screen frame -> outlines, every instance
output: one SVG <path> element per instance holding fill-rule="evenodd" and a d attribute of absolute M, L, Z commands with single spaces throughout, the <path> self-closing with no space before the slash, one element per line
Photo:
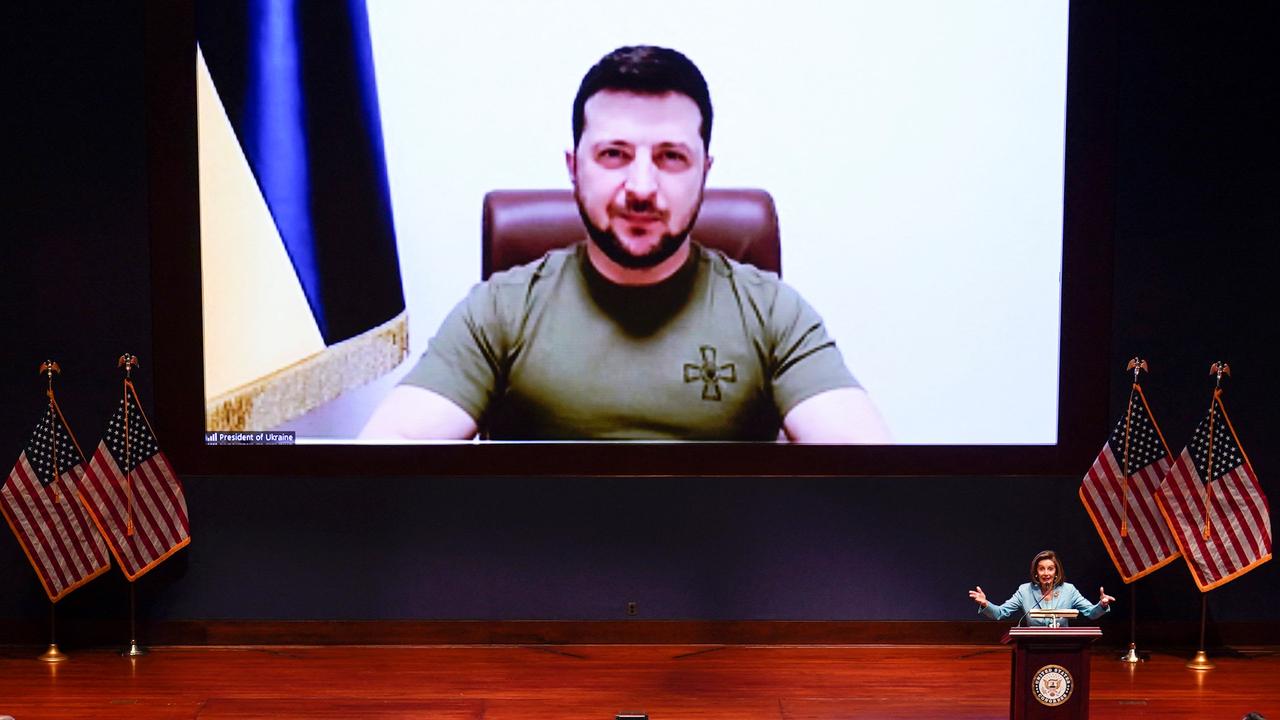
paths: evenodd
<path fill-rule="evenodd" d="M 795 445 L 782 443 L 648 442 L 471 443 L 392 445 L 207 446 L 203 442 L 204 424 L 196 103 L 195 0 L 147 4 L 145 80 L 149 226 L 152 267 L 153 340 L 156 426 L 167 453 L 184 473 L 203 474 L 613 476 L 801 476 L 972 475 L 1058 475 L 1083 473 L 1105 439 L 1109 399 L 1117 73 L 1116 11 L 1106 2 L 1075 0 L 1070 4 L 1069 24 L 1063 227 L 1062 306 L 1059 355 L 1058 442 L 1052 445 Z M 992 358 L 989 376 L 973 380 L 988 383 L 993 393 L 1017 393 L 1018 358 Z"/>

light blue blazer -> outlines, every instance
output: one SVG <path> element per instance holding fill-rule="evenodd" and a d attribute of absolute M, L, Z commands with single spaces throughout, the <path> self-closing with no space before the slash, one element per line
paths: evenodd
<path fill-rule="evenodd" d="M 979 614 L 998 621 L 1015 614 L 1021 614 L 1033 609 L 1076 609 L 1081 615 L 1090 619 L 1095 619 L 1110 611 L 1111 607 L 1089 602 L 1071 583 L 1064 583 L 1057 587 L 1048 601 L 1041 601 L 1042 596 L 1038 587 L 1029 582 L 1021 585 L 1012 597 L 1000 606 L 990 602 L 978 610 Z M 1037 619 L 1026 617 L 1026 625 L 1049 625 L 1051 621 L 1047 619 Z M 1063 618 L 1060 623 L 1067 626 L 1068 620 Z"/>

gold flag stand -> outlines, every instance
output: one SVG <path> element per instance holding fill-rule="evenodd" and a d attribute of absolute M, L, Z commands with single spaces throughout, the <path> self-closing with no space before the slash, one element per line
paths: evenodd
<path fill-rule="evenodd" d="M 133 535 L 132 504 L 132 481 L 133 467 L 128 421 L 129 415 L 129 390 L 131 383 L 131 369 L 140 365 L 138 358 L 130 353 L 126 353 L 118 358 L 117 367 L 123 369 L 125 374 L 123 408 L 125 420 L 124 432 L 126 452 L 125 463 L 130 508 L 127 534 Z M 148 650 L 138 643 L 136 627 L 136 580 L 129 580 L 129 608 L 130 636 L 129 645 L 120 652 L 122 656 L 136 658 L 147 654 Z"/>
<path fill-rule="evenodd" d="M 1204 481 L 1205 489 L 1204 504 L 1205 510 L 1204 539 L 1208 540 L 1210 536 L 1209 503 L 1209 486 L 1213 479 L 1214 419 L 1214 405 L 1218 400 L 1221 390 L 1221 382 L 1224 375 L 1230 376 L 1230 369 L 1227 363 L 1219 361 L 1212 364 L 1210 368 L 1210 374 L 1215 376 L 1215 387 L 1209 410 L 1208 448 L 1205 472 L 1208 477 Z M 1199 650 L 1185 666 L 1190 669 L 1200 671 L 1214 670 L 1215 665 L 1209 658 L 1205 650 L 1205 640 L 1207 609 L 1207 594 L 1202 592 Z"/>
<path fill-rule="evenodd" d="M 1193 670 L 1202 671 L 1206 671 L 1214 669 L 1215 665 L 1209 658 L 1206 652 L 1205 647 L 1206 620 L 1207 614 L 1207 594 L 1202 594 L 1202 608 L 1200 624 L 1199 649 L 1191 660 L 1186 663 L 1186 667 Z"/>
<path fill-rule="evenodd" d="M 60 663 L 67 660 L 68 656 L 61 652 L 56 641 L 56 604 L 50 601 L 50 642 L 48 647 L 45 652 L 38 657 L 39 661 L 47 663 Z"/>
<path fill-rule="evenodd" d="M 68 657 L 59 650 L 56 640 L 56 604 L 51 598 L 50 605 L 50 644 L 44 653 L 37 658 L 42 662 L 51 663 L 61 663 Z M 55 408 L 52 384 L 55 372 L 60 373 L 60 368 L 57 363 L 51 360 L 47 360 L 39 366 L 39 373 L 47 376 L 48 382 L 47 396 L 49 400 L 51 414 Z M 59 476 L 56 437 L 50 449 L 52 465 L 54 469 L 53 476 L 56 480 Z"/>
<path fill-rule="evenodd" d="M 1149 372 L 1149 367 L 1146 361 L 1136 356 L 1127 363 L 1126 370 L 1134 373 L 1125 418 L 1125 442 L 1123 450 L 1123 469 L 1124 475 L 1123 498 L 1123 512 L 1121 530 L 1122 537 L 1127 534 L 1127 527 L 1129 484 L 1131 473 L 1129 463 L 1130 454 L 1129 441 L 1132 418 L 1134 394 L 1137 389 L 1140 372 L 1145 371 Z M 1135 665 L 1143 660 L 1136 648 L 1136 585 L 1130 582 L 1130 641 L 1127 652 L 1119 658 L 1121 662 Z"/>

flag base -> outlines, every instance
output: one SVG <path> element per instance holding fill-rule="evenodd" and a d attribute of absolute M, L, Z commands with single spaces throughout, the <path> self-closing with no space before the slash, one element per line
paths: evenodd
<path fill-rule="evenodd" d="M 1210 661 L 1206 652 L 1201 648 L 1191 660 L 1186 663 L 1186 667 L 1193 670 L 1204 671 L 1212 670 L 1216 667 L 1214 663 Z"/>
<path fill-rule="evenodd" d="M 1130 643 L 1126 654 L 1122 655 L 1119 659 L 1120 661 L 1125 663 L 1136 664 L 1145 660 L 1137 653 L 1135 643 Z"/>
<path fill-rule="evenodd" d="M 38 657 L 39 661 L 47 663 L 59 663 L 68 659 L 68 656 L 61 652 L 56 643 L 50 643 L 46 651 Z"/>
<path fill-rule="evenodd" d="M 148 654 L 149 652 L 146 648 L 137 644 L 136 640 L 131 642 L 130 645 L 121 651 L 121 655 L 127 657 L 139 657 Z"/>

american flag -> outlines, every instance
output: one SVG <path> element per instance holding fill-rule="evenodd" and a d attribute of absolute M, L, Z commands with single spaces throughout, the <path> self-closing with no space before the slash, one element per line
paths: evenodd
<path fill-rule="evenodd" d="M 144 574 L 190 542 L 188 515 L 183 489 L 171 465 L 160 449 L 139 404 L 131 382 L 125 381 L 125 394 L 90 462 L 81 484 L 81 496 L 105 536 L 117 561 L 130 581 Z"/>
<path fill-rule="evenodd" d="M 1250 464 L 1244 454 L 1222 403 L 1219 390 L 1215 390 L 1210 411 L 1197 427 L 1190 442 L 1170 468 L 1158 493 L 1161 511 L 1174 529 L 1177 543 L 1188 563 L 1197 586 L 1203 593 L 1228 582 L 1271 558 L 1272 540 L 1268 503 Z"/>
<path fill-rule="evenodd" d="M 1146 402 L 1140 386 L 1134 383 L 1129 410 L 1119 420 L 1108 440 L 1083 479 L 1079 495 L 1112 560 L 1125 583 L 1130 583 L 1170 563 L 1179 556 L 1177 544 L 1158 506 L 1155 495 L 1170 465 L 1170 453 Z"/>
<path fill-rule="evenodd" d="M 111 563 L 106 543 L 77 498 L 75 481 L 82 464 L 82 456 L 52 397 L 48 409 L 36 427 L 0 490 L 0 508 L 36 572 L 51 602 L 56 602 L 70 592 L 108 570 Z"/>

